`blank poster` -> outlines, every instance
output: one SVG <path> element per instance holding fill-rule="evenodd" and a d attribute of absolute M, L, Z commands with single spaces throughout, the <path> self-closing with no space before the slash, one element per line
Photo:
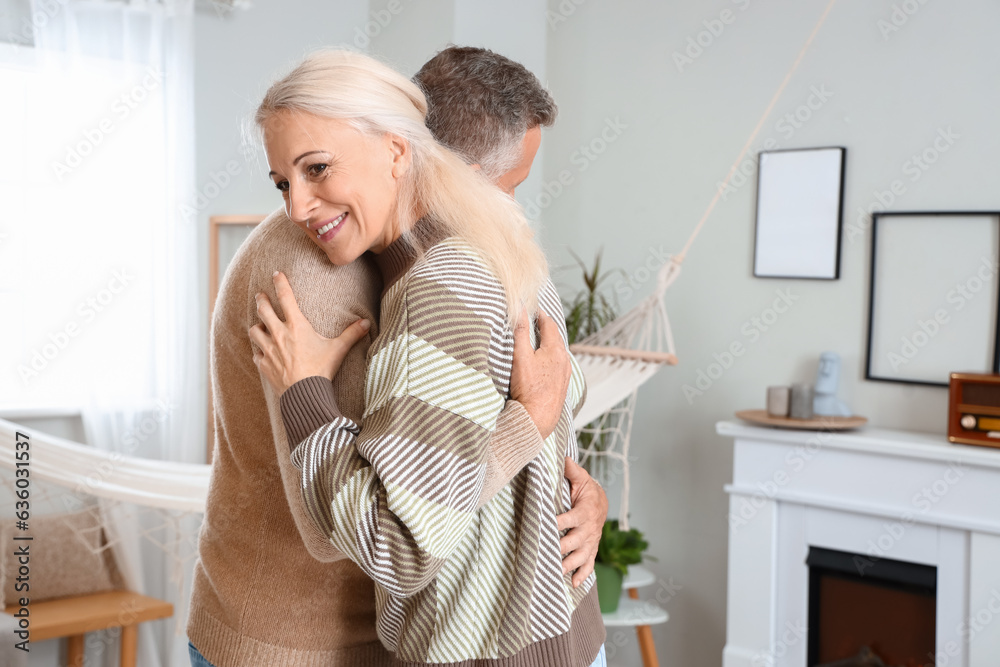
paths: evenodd
<path fill-rule="evenodd" d="M 839 253 L 841 222 L 842 182 L 845 149 L 837 147 L 813 149 L 764 152 L 760 153 L 754 275 L 760 277 L 835 279 L 839 277 Z"/>
<path fill-rule="evenodd" d="M 998 298 L 996 264 L 1000 230 L 998 214 L 883 214 L 875 215 L 868 378 L 947 385 L 950 372 L 991 372 L 994 363 Z"/>

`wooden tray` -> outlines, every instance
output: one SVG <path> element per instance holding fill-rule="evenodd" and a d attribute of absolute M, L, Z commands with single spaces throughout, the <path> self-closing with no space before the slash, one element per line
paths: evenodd
<path fill-rule="evenodd" d="M 790 429 L 837 431 L 854 429 L 862 426 L 868 422 L 867 418 L 859 416 L 844 417 L 826 416 L 818 416 L 812 419 L 804 420 L 769 416 L 766 410 L 744 410 L 735 412 L 736 417 L 755 424 Z"/>

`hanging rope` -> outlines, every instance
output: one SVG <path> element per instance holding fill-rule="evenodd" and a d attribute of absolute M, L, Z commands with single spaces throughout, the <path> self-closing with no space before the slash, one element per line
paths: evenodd
<path fill-rule="evenodd" d="M 679 254 L 675 256 L 673 261 L 677 264 L 682 263 L 704 225 L 745 156 L 756 139 L 766 120 L 770 115 L 774 107 L 781 96 L 822 26 L 825 22 L 837 0 L 830 0 L 823 13 L 805 42 L 788 72 L 786 74 L 737 157 L 724 180 L 722 187 L 718 188 L 708 206 Z"/>
<path fill-rule="evenodd" d="M 570 348 L 586 376 L 588 389 L 587 401 L 578 414 L 575 422 L 583 460 L 605 457 L 622 467 L 612 472 L 621 476 L 622 491 L 619 512 L 620 525 L 627 530 L 630 484 L 629 452 L 637 390 L 664 366 L 678 364 L 673 337 L 664 301 L 665 294 L 680 274 L 681 265 L 728 185 L 756 139 L 837 1 L 830 0 L 765 109 L 681 251 L 671 257 L 659 270 L 655 290 L 642 302 L 598 331 Z M 599 463 L 595 468 L 600 472 L 603 468 Z"/>

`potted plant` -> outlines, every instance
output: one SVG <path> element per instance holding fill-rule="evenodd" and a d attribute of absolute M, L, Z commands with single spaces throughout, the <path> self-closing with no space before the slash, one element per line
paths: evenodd
<path fill-rule="evenodd" d="M 600 608 L 602 613 L 612 613 L 617 610 L 628 566 L 640 563 L 648 544 L 641 532 L 635 529 L 621 530 L 618 519 L 606 521 L 603 528 L 595 565 Z M 571 302 L 565 303 L 566 323 L 570 345 L 595 333 L 617 317 L 615 304 L 604 293 L 605 282 L 613 275 L 623 273 L 619 271 L 601 272 L 601 251 L 596 254 L 592 265 L 588 266 L 580 257 L 570 251 L 580 270 L 583 287 Z M 606 457 L 601 455 L 611 444 L 610 433 L 601 427 L 599 420 L 585 426 L 578 434 L 580 449 L 583 454 L 582 465 L 594 477 L 603 477 Z"/>
<path fill-rule="evenodd" d="M 617 610 L 622 591 L 623 581 L 628 572 L 628 566 L 640 563 L 643 559 L 643 554 L 649 546 L 642 533 L 638 529 L 620 530 L 618 519 L 606 521 L 599 544 L 595 565 L 600 608 L 602 613 L 612 613 Z"/>
<path fill-rule="evenodd" d="M 568 341 L 571 345 L 595 333 L 617 317 L 616 306 L 604 293 L 604 284 L 611 276 L 622 273 L 617 271 L 601 272 L 602 250 L 597 251 L 592 266 L 588 266 L 577 254 L 570 250 L 572 256 L 580 270 L 583 287 L 570 302 L 564 302 Z M 598 427 L 599 420 L 587 425 L 577 435 L 582 455 L 581 464 L 593 477 L 603 477 L 605 457 L 600 455 L 610 444 L 609 434 Z"/>

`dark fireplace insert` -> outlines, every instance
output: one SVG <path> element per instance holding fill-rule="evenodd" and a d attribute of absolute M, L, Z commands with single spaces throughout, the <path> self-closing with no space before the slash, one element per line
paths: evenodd
<path fill-rule="evenodd" d="M 936 617 L 936 567 L 815 547 L 810 547 L 806 563 L 809 567 L 808 667 L 922 667 L 934 664 Z"/>

